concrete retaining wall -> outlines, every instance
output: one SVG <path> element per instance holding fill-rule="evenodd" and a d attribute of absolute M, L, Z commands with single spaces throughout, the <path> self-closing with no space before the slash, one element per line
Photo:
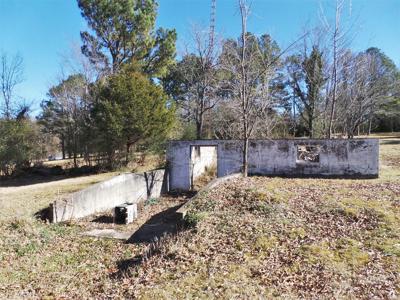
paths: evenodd
<path fill-rule="evenodd" d="M 379 139 L 333 139 L 329 140 L 317 139 L 300 139 L 286 140 L 280 139 L 278 140 L 252 140 L 249 144 L 249 173 L 261 175 L 302 176 L 341 177 L 368 178 L 376 178 L 379 174 Z M 242 167 L 242 140 L 197 140 L 195 141 L 170 141 L 167 151 L 167 158 L 169 169 L 169 186 L 171 190 L 190 190 L 190 149 L 194 146 L 217 146 L 217 176 L 221 177 L 235 173 L 240 172 Z M 317 147 L 319 151 L 319 162 L 298 161 L 298 147 Z"/>
<path fill-rule="evenodd" d="M 125 203 L 137 203 L 152 197 L 158 197 L 163 193 L 167 191 L 167 177 L 165 171 L 161 169 L 142 173 L 127 173 L 119 175 L 110 179 L 91 186 L 85 189 L 69 195 L 65 198 L 53 202 L 50 207 L 50 221 L 55 222 L 66 221 L 83 217 L 99 212 L 114 208 L 116 206 Z"/>

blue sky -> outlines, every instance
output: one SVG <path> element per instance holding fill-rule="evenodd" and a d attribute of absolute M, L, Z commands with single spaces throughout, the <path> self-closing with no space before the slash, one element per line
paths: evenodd
<path fill-rule="evenodd" d="M 54 83 L 60 71 L 60 64 L 62 55 L 67 53 L 72 43 L 79 43 L 79 32 L 86 29 L 86 25 L 74 0 L 0 0 L 0 49 L 12 54 L 18 52 L 23 56 L 25 69 L 24 75 L 25 79 L 24 83 L 19 86 L 17 92 L 20 97 L 34 104 L 33 108 L 37 111 L 40 101 L 45 98 L 48 88 Z M 268 33 L 284 48 L 300 34 L 305 24 L 317 24 L 319 20 L 318 13 L 322 4 L 329 16 L 335 2 L 327 0 L 252 0 L 252 14 L 249 23 L 249 31 L 259 34 Z M 353 16 L 357 16 L 357 37 L 352 43 L 352 49 L 360 51 L 372 46 L 379 47 L 400 66 L 400 0 L 351 0 L 351 9 Z M 183 49 L 184 41 L 189 39 L 190 28 L 192 23 L 207 25 L 209 20 L 210 10 L 210 0 L 159 0 L 159 14 L 157 22 L 158 26 L 169 28 L 176 28 L 178 35 L 178 52 Z M 240 23 L 236 0 L 217 0 L 217 31 L 226 37 L 236 37 L 240 32 Z"/>

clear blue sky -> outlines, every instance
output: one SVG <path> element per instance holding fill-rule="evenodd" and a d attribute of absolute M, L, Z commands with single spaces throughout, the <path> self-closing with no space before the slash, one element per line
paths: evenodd
<path fill-rule="evenodd" d="M 23 56 L 25 68 L 25 81 L 20 86 L 17 92 L 19 96 L 35 104 L 36 113 L 40 101 L 46 97 L 46 93 L 60 71 L 61 54 L 66 53 L 72 43 L 79 43 L 79 32 L 86 29 L 86 25 L 74 0 L 0 0 L 0 48 L 11 54 L 18 52 Z M 268 32 L 284 48 L 300 34 L 305 24 L 316 24 L 319 20 L 318 13 L 321 2 L 328 11 L 332 11 L 334 1 L 322 0 L 252 0 L 252 14 L 249 24 L 249 31 L 259 34 Z M 360 51 L 372 46 L 380 48 L 400 66 L 400 0 L 351 0 L 353 14 L 358 16 L 358 34 L 352 45 L 352 49 Z M 178 50 L 183 49 L 184 41 L 188 40 L 190 25 L 194 23 L 208 25 L 210 10 L 210 0 L 159 0 L 159 13 L 157 24 L 167 28 L 176 28 L 178 35 Z M 221 33 L 226 37 L 236 37 L 241 32 L 236 0 L 217 0 L 217 31 Z"/>

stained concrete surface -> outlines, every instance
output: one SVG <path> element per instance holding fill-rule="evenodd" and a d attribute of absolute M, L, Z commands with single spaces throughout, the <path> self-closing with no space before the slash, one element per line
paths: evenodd
<path fill-rule="evenodd" d="M 314 177 L 340 177 L 363 178 L 375 178 L 379 176 L 379 139 L 295 139 L 291 140 L 285 139 L 276 140 L 251 140 L 249 144 L 248 160 L 249 164 L 249 173 L 255 175 Z M 191 162 L 191 148 L 197 146 L 217 146 L 217 177 L 221 177 L 242 171 L 242 148 L 243 142 L 239 140 L 194 140 L 192 141 L 170 141 L 167 150 L 167 161 L 169 172 L 169 190 L 189 190 L 191 186 Z M 319 151 L 319 163 L 298 162 L 298 148 L 317 147 Z"/>
<path fill-rule="evenodd" d="M 128 232 L 124 232 L 118 231 L 114 229 L 92 229 L 94 230 L 87 231 L 82 233 L 82 235 L 98 238 L 109 238 L 123 240 L 128 240 L 132 233 Z"/>
<path fill-rule="evenodd" d="M 118 205 L 126 203 L 136 203 L 151 198 L 156 198 L 168 190 L 165 170 L 161 169 L 140 173 L 125 173 L 114 177 L 110 179 L 91 186 L 75 193 L 68 195 L 61 199 L 54 201 L 50 207 L 50 220 L 53 222 L 59 222 L 73 220 L 111 209 Z"/>

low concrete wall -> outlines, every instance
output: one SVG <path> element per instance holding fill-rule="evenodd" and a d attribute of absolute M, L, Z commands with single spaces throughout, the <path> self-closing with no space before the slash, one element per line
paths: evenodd
<path fill-rule="evenodd" d="M 379 139 L 333 139 L 329 140 L 319 139 L 280 139 L 278 140 L 250 140 L 248 156 L 249 162 L 249 173 L 261 175 L 338 177 L 371 178 L 376 178 L 379 174 Z M 242 148 L 243 142 L 239 140 L 197 140 L 193 141 L 170 141 L 167 151 L 167 158 L 169 170 L 169 186 L 171 190 L 190 190 L 190 149 L 194 146 L 217 146 L 217 176 L 221 177 L 235 173 L 240 172 L 242 167 Z M 298 147 L 319 147 L 319 161 L 316 163 L 298 162 Z"/>
<path fill-rule="evenodd" d="M 83 217 L 110 209 L 127 202 L 132 203 L 137 203 L 152 197 L 158 197 L 168 190 L 167 185 L 166 172 L 162 169 L 141 173 L 125 173 L 114 177 L 110 179 L 91 186 L 87 188 L 69 195 L 52 203 L 50 207 L 50 222 L 59 222 L 66 221 Z"/>

